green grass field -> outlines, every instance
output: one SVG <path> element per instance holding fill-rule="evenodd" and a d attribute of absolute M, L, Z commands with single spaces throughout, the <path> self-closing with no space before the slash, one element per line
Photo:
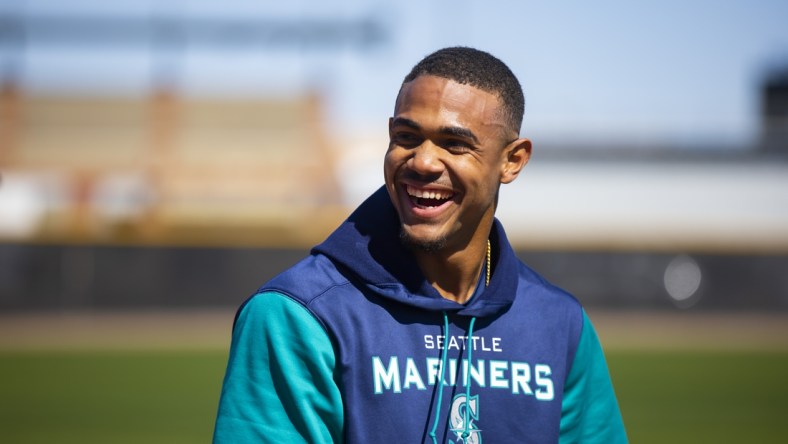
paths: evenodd
<path fill-rule="evenodd" d="M 614 351 L 608 353 L 609 365 L 630 439 L 634 443 L 788 443 L 788 353 L 761 351 L 685 351 L 680 352 L 660 351 Z"/>
<path fill-rule="evenodd" d="M 69 352 L 0 352 L 0 443 L 27 443 L 210 443 L 214 417 L 226 359 L 226 352 L 160 351 L 99 352 L 95 351 Z"/>
<path fill-rule="evenodd" d="M 0 351 L 0 443 L 209 443 L 226 358 L 226 351 Z M 614 350 L 608 352 L 608 360 L 631 441 L 635 443 L 782 443 L 788 440 L 788 352 L 766 351 L 636 351 Z"/>

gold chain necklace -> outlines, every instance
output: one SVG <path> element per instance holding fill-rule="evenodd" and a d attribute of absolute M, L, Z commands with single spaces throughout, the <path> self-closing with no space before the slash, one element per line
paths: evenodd
<path fill-rule="evenodd" d="M 486 261 L 486 275 L 485 286 L 489 286 L 490 279 L 491 273 L 491 244 L 489 239 L 487 240 Z"/>

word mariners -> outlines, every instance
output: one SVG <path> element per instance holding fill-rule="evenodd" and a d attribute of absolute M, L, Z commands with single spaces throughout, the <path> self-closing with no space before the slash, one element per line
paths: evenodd
<path fill-rule="evenodd" d="M 486 387 L 511 390 L 512 394 L 534 395 L 537 400 L 548 401 L 554 399 L 554 386 L 551 378 L 552 370 L 548 364 L 536 364 L 532 367 L 529 363 L 478 359 L 470 369 L 472 384 L 478 387 Z M 440 371 L 440 360 L 436 358 L 426 358 L 426 367 L 421 371 L 413 358 L 406 358 L 403 368 L 398 357 L 390 357 L 387 364 L 378 356 L 373 356 L 372 361 L 374 388 L 375 394 L 381 394 L 385 391 L 400 393 L 404 390 L 413 389 L 426 390 L 425 379 L 429 385 L 435 385 Z M 444 379 L 443 384 L 453 386 L 458 382 L 458 359 L 449 359 L 446 374 L 448 380 Z M 463 360 L 461 384 L 465 383 L 468 370 L 468 362 Z M 427 377 L 423 378 L 424 373 Z"/>

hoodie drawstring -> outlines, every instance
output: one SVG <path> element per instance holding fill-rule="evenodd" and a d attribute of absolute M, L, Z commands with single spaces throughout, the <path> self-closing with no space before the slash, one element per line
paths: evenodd
<path fill-rule="evenodd" d="M 442 402 L 444 376 L 447 359 L 447 351 L 448 347 L 446 347 L 444 342 L 443 350 L 441 354 L 440 370 L 440 374 L 438 382 L 439 386 L 437 405 L 432 429 L 429 434 L 432 440 L 433 444 L 437 444 L 436 431 L 439 421 Z M 444 310 L 443 314 L 444 322 L 444 339 L 449 336 L 449 323 L 448 316 Z"/>
<path fill-rule="evenodd" d="M 461 435 L 464 444 L 470 435 L 470 410 L 468 406 L 470 402 L 471 368 L 471 359 L 473 348 L 473 331 L 476 318 L 475 316 L 470 319 L 466 344 L 467 354 L 466 362 L 465 385 L 466 390 L 465 395 L 466 404 L 464 414 L 464 429 Z M 432 428 L 429 434 L 433 444 L 437 444 L 436 431 L 439 422 L 442 400 L 445 370 L 447 359 L 447 352 L 448 348 L 445 341 L 449 338 L 449 322 L 447 312 L 442 312 L 444 320 L 444 344 L 440 364 L 439 390 L 435 415 Z M 486 252 L 486 260 L 483 264 L 483 272 L 485 276 L 485 287 L 489 286 L 491 271 L 491 243 L 488 238 Z"/>
<path fill-rule="evenodd" d="M 476 317 L 471 317 L 468 333 L 467 350 L 465 382 L 466 394 L 465 392 L 466 406 L 464 416 L 464 429 L 461 435 L 464 443 L 470 434 L 470 413 L 467 405 L 470 401 L 471 369 L 471 359 L 473 347 L 472 336 Z M 429 434 L 432 440 L 433 444 L 437 444 L 436 432 L 440 417 L 440 413 L 442 402 L 443 389 L 448 347 L 445 343 L 441 354 L 439 383 L 439 389 L 436 409 L 432 428 Z M 443 311 L 444 325 L 444 338 L 449 338 L 449 322 L 447 313 Z"/>
<path fill-rule="evenodd" d="M 462 434 L 463 443 L 464 441 L 465 443 L 470 433 L 469 430 L 470 429 L 469 412 L 468 404 L 470 403 L 471 365 L 471 358 L 473 347 L 472 335 L 476 317 L 472 317 L 470 323 L 468 331 L 468 340 L 466 344 L 470 341 L 471 345 L 467 347 L 468 353 L 467 352 L 466 378 L 465 382 L 466 390 L 466 405 L 464 415 L 464 430 Z"/>

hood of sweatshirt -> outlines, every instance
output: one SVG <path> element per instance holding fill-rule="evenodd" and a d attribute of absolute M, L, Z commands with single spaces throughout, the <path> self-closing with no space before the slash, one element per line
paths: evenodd
<path fill-rule="evenodd" d="M 350 279 L 364 286 L 382 297 L 424 310 L 451 313 L 461 316 L 476 317 L 492 316 L 505 311 L 510 307 L 516 294 L 518 279 L 518 262 L 499 221 L 495 219 L 490 238 L 492 249 L 492 275 L 488 286 L 478 295 L 464 305 L 444 298 L 427 281 L 418 266 L 414 256 L 401 242 L 399 236 L 400 228 L 398 215 L 385 188 L 381 187 L 363 203 L 322 243 L 313 248 L 312 254 L 324 255 L 336 265 L 338 269 Z"/>

